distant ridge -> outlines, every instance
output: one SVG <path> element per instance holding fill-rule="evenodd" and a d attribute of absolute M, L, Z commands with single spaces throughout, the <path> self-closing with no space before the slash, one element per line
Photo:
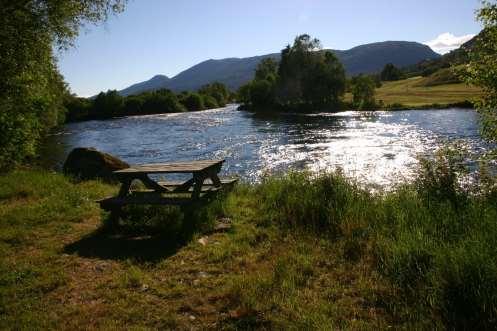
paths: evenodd
<path fill-rule="evenodd" d="M 177 92 L 188 90 L 195 90 L 206 84 L 216 81 L 223 83 L 232 90 L 236 90 L 242 85 L 252 79 L 257 65 L 262 59 L 271 57 L 279 61 L 280 53 L 275 53 L 266 55 L 243 58 L 228 58 L 216 60 L 212 59 L 202 62 L 180 73 L 172 78 L 158 75 L 147 81 L 135 84 L 118 92 L 125 96 L 163 88 L 167 88 Z M 427 46 L 418 42 L 395 41 L 387 41 L 358 46 L 348 50 L 332 50 L 345 66 L 348 75 L 356 75 L 362 73 L 375 73 L 381 71 L 386 63 L 392 63 L 399 67 L 413 65 L 425 60 L 438 59 L 440 55 Z"/>
<path fill-rule="evenodd" d="M 164 75 L 156 75 L 149 80 L 132 85 L 125 89 L 121 91 L 119 91 L 121 95 L 131 95 L 140 93 L 146 91 L 151 90 L 155 90 L 160 89 L 167 85 L 171 80 L 170 78 Z"/>

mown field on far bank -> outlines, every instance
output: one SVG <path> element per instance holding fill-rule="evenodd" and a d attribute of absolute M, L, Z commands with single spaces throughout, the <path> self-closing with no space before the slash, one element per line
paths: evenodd
<path fill-rule="evenodd" d="M 383 102 L 384 106 L 393 105 L 401 105 L 407 107 L 417 108 L 425 106 L 438 105 L 442 106 L 463 103 L 467 101 L 473 101 L 481 97 L 482 93 L 480 88 L 468 85 L 464 83 L 447 84 L 428 86 L 430 77 L 422 77 L 420 76 L 402 80 L 389 82 L 382 82 L 382 86 L 376 89 L 375 97 L 377 102 Z M 346 100 L 350 102 L 352 98 L 351 94 L 346 94 Z"/>
<path fill-rule="evenodd" d="M 96 181 L 76 182 L 62 175 L 41 170 L 19 170 L 0 176 L 0 329 L 128 329 L 215 330 L 330 329 L 494 329 L 497 325 L 497 187 L 490 177 L 482 176 L 475 187 L 462 186 L 455 175 L 457 168 L 450 158 L 439 155 L 438 162 L 425 162 L 415 183 L 401 185 L 392 191 L 371 193 L 337 173 L 315 175 L 295 173 L 280 177 L 269 177 L 257 185 L 240 184 L 234 191 L 214 201 L 206 208 L 186 214 L 174 208 L 130 208 L 119 228 L 107 228 L 106 217 L 94 200 L 117 192 L 117 187 Z"/>

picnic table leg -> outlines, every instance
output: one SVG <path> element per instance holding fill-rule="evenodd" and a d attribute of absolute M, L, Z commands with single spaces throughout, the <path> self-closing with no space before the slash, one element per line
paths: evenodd
<path fill-rule="evenodd" d="M 111 211 L 109 217 L 110 226 L 113 227 L 117 226 L 120 218 L 122 214 L 121 206 L 115 206 Z M 128 195 L 130 190 L 131 184 L 133 180 L 134 179 L 127 179 L 122 181 L 122 184 L 118 194 L 118 197 L 124 197 Z"/>
<path fill-rule="evenodd" d="M 218 172 L 219 173 L 221 169 L 221 164 L 213 169 L 212 168 L 209 172 L 209 177 L 212 181 L 214 185 L 214 187 L 220 187 L 222 184 L 218 176 Z"/>
<path fill-rule="evenodd" d="M 215 187 L 220 187 L 222 185 L 220 180 L 217 174 L 217 173 L 212 172 L 214 173 L 211 173 L 210 178 L 212 181 Z"/>
<path fill-rule="evenodd" d="M 207 177 L 205 174 L 199 173 L 201 174 L 194 174 L 194 184 L 193 189 L 192 196 L 191 196 L 193 200 L 198 200 L 200 197 L 200 195 L 202 188 L 204 182 Z"/>

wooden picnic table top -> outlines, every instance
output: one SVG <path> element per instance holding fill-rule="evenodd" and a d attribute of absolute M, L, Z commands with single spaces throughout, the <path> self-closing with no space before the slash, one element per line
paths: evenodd
<path fill-rule="evenodd" d="M 226 160 L 222 159 L 217 160 L 209 160 L 189 161 L 179 162 L 165 163 L 149 164 L 137 165 L 133 165 L 128 168 L 113 172 L 118 175 L 135 174 L 142 174 L 165 173 L 196 173 L 205 171 L 211 168 L 222 164 Z"/>

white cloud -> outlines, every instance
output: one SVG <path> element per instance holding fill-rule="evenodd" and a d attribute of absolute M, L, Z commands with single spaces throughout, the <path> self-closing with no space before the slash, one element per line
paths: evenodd
<path fill-rule="evenodd" d="M 450 33 L 443 33 L 434 39 L 430 41 L 423 43 L 430 47 L 436 52 L 443 54 L 450 52 L 452 50 L 459 48 L 463 44 L 473 38 L 476 35 L 472 34 L 464 35 L 460 36 L 456 36 Z"/>

